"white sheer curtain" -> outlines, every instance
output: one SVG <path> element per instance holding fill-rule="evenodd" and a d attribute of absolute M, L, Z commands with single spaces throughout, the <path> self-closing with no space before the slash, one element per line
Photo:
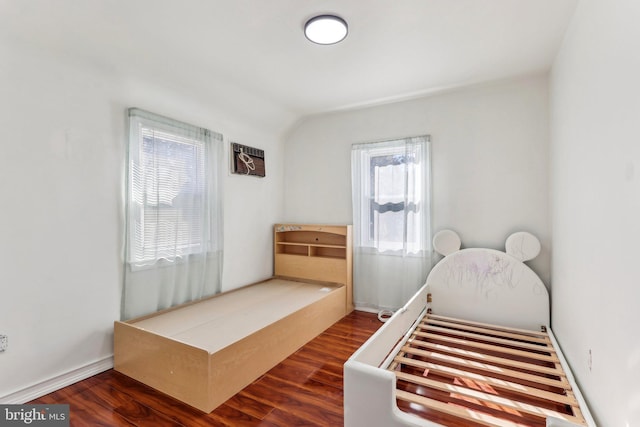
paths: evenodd
<path fill-rule="evenodd" d="M 223 151 L 222 136 L 211 131 L 137 109 L 129 109 L 129 135 L 124 289 L 122 301 L 122 318 L 127 319 L 143 315 L 220 292 L 222 269 L 222 189 Z"/>
<path fill-rule="evenodd" d="M 431 268 L 430 181 L 429 136 L 421 136 L 381 142 L 358 144 L 351 146 L 354 249 L 354 302 L 357 308 L 368 310 L 394 310 L 402 306 L 424 283 Z"/>

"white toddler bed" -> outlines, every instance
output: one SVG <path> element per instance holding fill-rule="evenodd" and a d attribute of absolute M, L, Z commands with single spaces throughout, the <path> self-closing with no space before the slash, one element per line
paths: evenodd
<path fill-rule="evenodd" d="M 489 249 L 460 249 L 460 239 L 453 231 L 445 230 L 434 237 L 435 250 L 446 256 L 432 269 L 425 284 L 402 309 L 398 310 L 344 365 L 344 395 L 345 427 L 446 426 L 596 426 L 549 326 L 549 297 L 546 288 L 537 275 L 522 262 L 537 257 L 541 244 L 529 233 L 515 233 L 507 239 L 507 253 Z"/>

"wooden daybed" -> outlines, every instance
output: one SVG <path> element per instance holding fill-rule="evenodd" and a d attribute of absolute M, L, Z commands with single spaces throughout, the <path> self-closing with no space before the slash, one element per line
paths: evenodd
<path fill-rule="evenodd" d="M 596 426 L 549 326 L 549 297 L 545 286 L 534 272 L 522 262 L 537 255 L 540 243 L 528 233 L 516 233 L 507 240 L 507 253 L 489 249 L 460 249 L 460 239 L 447 231 L 444 244 L 434 239 L 434 248 L 447 247 L 441 252 L 446 256 L 432 270 L 425 284 L 403 308 L 397 311 L 387 323 L 348 360 L 344 367 L 345 427 L 372 426 L 397 427 L 402 426 Z"/>
<path fill-rule="evenodd" d="M 139 318 L 114 324 L 114 357 L 116 370 L 205 412 L 210 412 L 351 311 L 351 226 L 298 225 L 280 224 L 274 227 L 275 276 L 269 280 Z"/>

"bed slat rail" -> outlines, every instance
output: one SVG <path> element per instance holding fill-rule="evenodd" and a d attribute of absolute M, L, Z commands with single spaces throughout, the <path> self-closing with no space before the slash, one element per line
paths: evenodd
<path fill-rule="evenodd" d="M 460 386 L 450 385 L 437 381 L 430 380 L 426 378 L 400 372 L 396 372 L 396 377 L 399 379 L 447 392 L 463 395 L 485 402 L 485 404 L 495 404 L 511 408 L 537 416 L 541 417 L 552 416 L 576 423 L 580 423 L 579 418 L 566 415 L 559 412 L 529 404 L 479 391 Z"/>
<path fill-rule="evenodd" d="M 520 333 L 526 335 L 543 337 L 546 336 L 546 332 L 523 329 L 514 328 L 490 324 L 459 319 L 440 315 L 430 314 L 429 319 L 446 321 L 463 324 L 463 325 L 476 326 L 484 327 L 492 330 L 501 331 Z"/>
<path fill-rule="evenodd" d="M 418 324 L 408 342 L 401 347 L 388 369 L 395 374 L 397 382 L 396 396 L 398 400 L 422 407 L 461 420 L 472 421 L 472 425 L 501 426 L 544 426 L 546 417 L 553 417 L 571 422 L 578 425 L 587 425 L 551 342 L 546 332 L 501 327 L 430 314 L 426 314 Z M 472 409 L 463 407 L 455 401 L 472 401 Z"/>
<path fill-rule="evenodd" d="M 548 344 L 544 337 L 540 336 L 539 337 L 518 333 L 509 332 L 482 327 L 467 326 L 459 323 L 442 321 L 430 318 L 428 318 L 427 324 L 452 328 L 464 328 L 464 330 L 488 335 L 497 336 L 510 339 L 541 343 L 545 345 Z"/>
<path fill-rule="evenodd" d="M 517 362 L 507 359 L 496 358 L 498 363 L 510 364 L 514 364 L 518 363 L 520 368 L 530 371 L 534 371 L 539 375 L 530 375 L 520 371 L 506 369 L 494 364 L 479 362 L 460 357 L 455 357 L 440 353 L 415 349 L 409 346 L 404 346 L 403 351 L 407 354 L 418 355 L 437 360 L 454 365 L 471 368 L 491 374 L 509 376 L 522 379 L 529 379 L 534 382 L 539 381 L 545 384 L 565 389 L 571 388 L 566 380 L 563 381 L 564 373 L 556 368 L 548 368 L 532 364 Z M 547 374 L 561 378 L 558 380 L 541 378 L 539 374 Z"/>
<path fill-rule="evenodd" d="M 528 374 L 524 372 L 510 369 L 505 369 L 495 365 L 472 363 L 464 359 L 460 358 L 449 357 L 445 355 L 435 354 L 434 359 L 439 359 L 439 361 L 450 365 L 457 366 L 462 369 L 472 369 L 477 372 L 480 371 L 482 375 L 510 377 L 516 380 L 522 380 L 564 389 L 570 388 L 568 382 L 566 382 L 533 374 Z M 439 369 L 443 369 L 442 365 L 436 365 Z M 431 366 L 424 366 L 428 369 L 432 369 Z"/>
<path fill-rule="evenodd" d="M 419 368 L 428 369 L 432 372 L 454 379 L 470 380 L 469 382 L 480 387 L 496 389 L 529 395 L 542 399 L 564 404 L 572 404 L 576 401 L 564 395 L 546 391 L 536 388 L 527 386 L 511 381 L 507 381 L 487 376 L 473 374 L 466 371 L 423 362 L 408 358 L 398 358 L 398 362 L 405 365 Z"/>
<path fill-rule="evenodd" d="M 533 354 L 529 352 L 508 348 L 502 346 L 477 342 L 441 335 L 416 331 L 415 335 L 418 337 L 450 343 L 455 345 L 459 345 L 467 347 L 472 347 L 481 350 L 503 353 L 513 356 L 517 356 L 526 357 L 543 361 L 560 362 L 556 355 Z"/>
<path fill-rule="evenodd" d="M 547 353 L 555 354 L 555 350 L 551 347 L 548 347 L 543 344 L 522 342 L 517 340 L 509 339 L 499 338 L 474 332 L 466 332 L 455 329 L 435 326 L 425 323 L 421 323 L 421 325 L 425 330 L 435 332 L 443 333 L 471 339 L 480 339 L 484 342 L 497 344 L 524 349 Z"/>
<path fill-rule="evenodd" d="M 412 351 L 416 352 L 421 351 L 413 347 L 419 347 L 433 350 L 434 354 L 438 353 L 452 355 L 459 355 L 468 359 L 483 362 L 495 363 L 516 368 L 528 370 L 560 377 L 565 375 L 563 370 L 554 367 L 547 367 L 532 363 L 523 362 L 504 357 L 493 356 L 481 353 L 440 344 L 434 344 L 429 342 L 414 339 L 412 342 Z M 428 357 L 430 354 L 422 354 Z"/>
<path fill-rule="evenodd" d="M 436 411 L 451 415 L 456 417 L 475 422 L 477 424 L 492 427 L 496 426 L 505 427 L 521 427 L 521 425 L 494 417 L 476 412 L 465 408 L 446 404 L 437 400 L 426 398 L 422 396 L 398 390 L 397 395 L 398 399 L 413 403 L 415 403 Z"/>

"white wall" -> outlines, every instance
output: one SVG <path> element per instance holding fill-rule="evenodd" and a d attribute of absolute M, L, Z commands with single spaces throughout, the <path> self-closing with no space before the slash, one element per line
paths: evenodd
<path fill-rule="evenodd" d="M 531 231 L 541 240 L 543 248 L 540 256 L 530 264 L 548 286 L 549 280 L 550 236 L 548 212 L 548 113 L 547 80 L 545 76 L 534 76 L 462 89 L 424 98 L 369 108 L 310 117 L 299 123 L 286 140 L 285 159 L 285 219 L 294 222 L 352 223 L 350 169 L 350 147 L 352 143 L 372 141 L 424 134 L 432 136 L 433 218 L 434 231 L 449 227 L 460 233 L 464 247 L 484 246 L 504 250 L 504 242 L 510 233 L 521 230 Z"/>
<path fill-rule="evenodd" d="M 600 425 L 623 427 L 640 425 L 640 285 L 638 262 L 640 233 L 640 73 L 640 3 L 633 0 L 582 0 L 579 4 L 561 50 L 554 63 L 551 80 L 552 178 L 553 269 L 552 282 L 552 326 Z M 589 370 L 589 350 L 593 366 Z"/>
<path fill-rule="evenodd" d="M 126 108 L 135 106 L 224 133 L 226 145 L 231 140 L 264 149 L 267 156 L 267 179 L 228 175 L 225 184 L 225 257 L 223 286 L 225 290 L 266 278 L 272 274 L 272 224 L 282 220 L 282 131 L 287 115 L 260 105 L 265 116 L 282 119 L 276 127 L 253 126 L 247 117 L 227 114 L 232 108 L 226 98 L 200 96 L 178 81 L 155 80 L 152 72 L 144 80 L 102 64 L 92 64 L 76 58 L 7 40 L 0 40 L 0 197 L 2 209 L 0 213 L 0 334 L 8 335 L 9 349 L 0 355 L 0 402 L 15 398 L 56 377 L 95 363 L 111 362 L 113 321 L 119 319 L 122 275 L 123 211 L 126 134 Z"/>

